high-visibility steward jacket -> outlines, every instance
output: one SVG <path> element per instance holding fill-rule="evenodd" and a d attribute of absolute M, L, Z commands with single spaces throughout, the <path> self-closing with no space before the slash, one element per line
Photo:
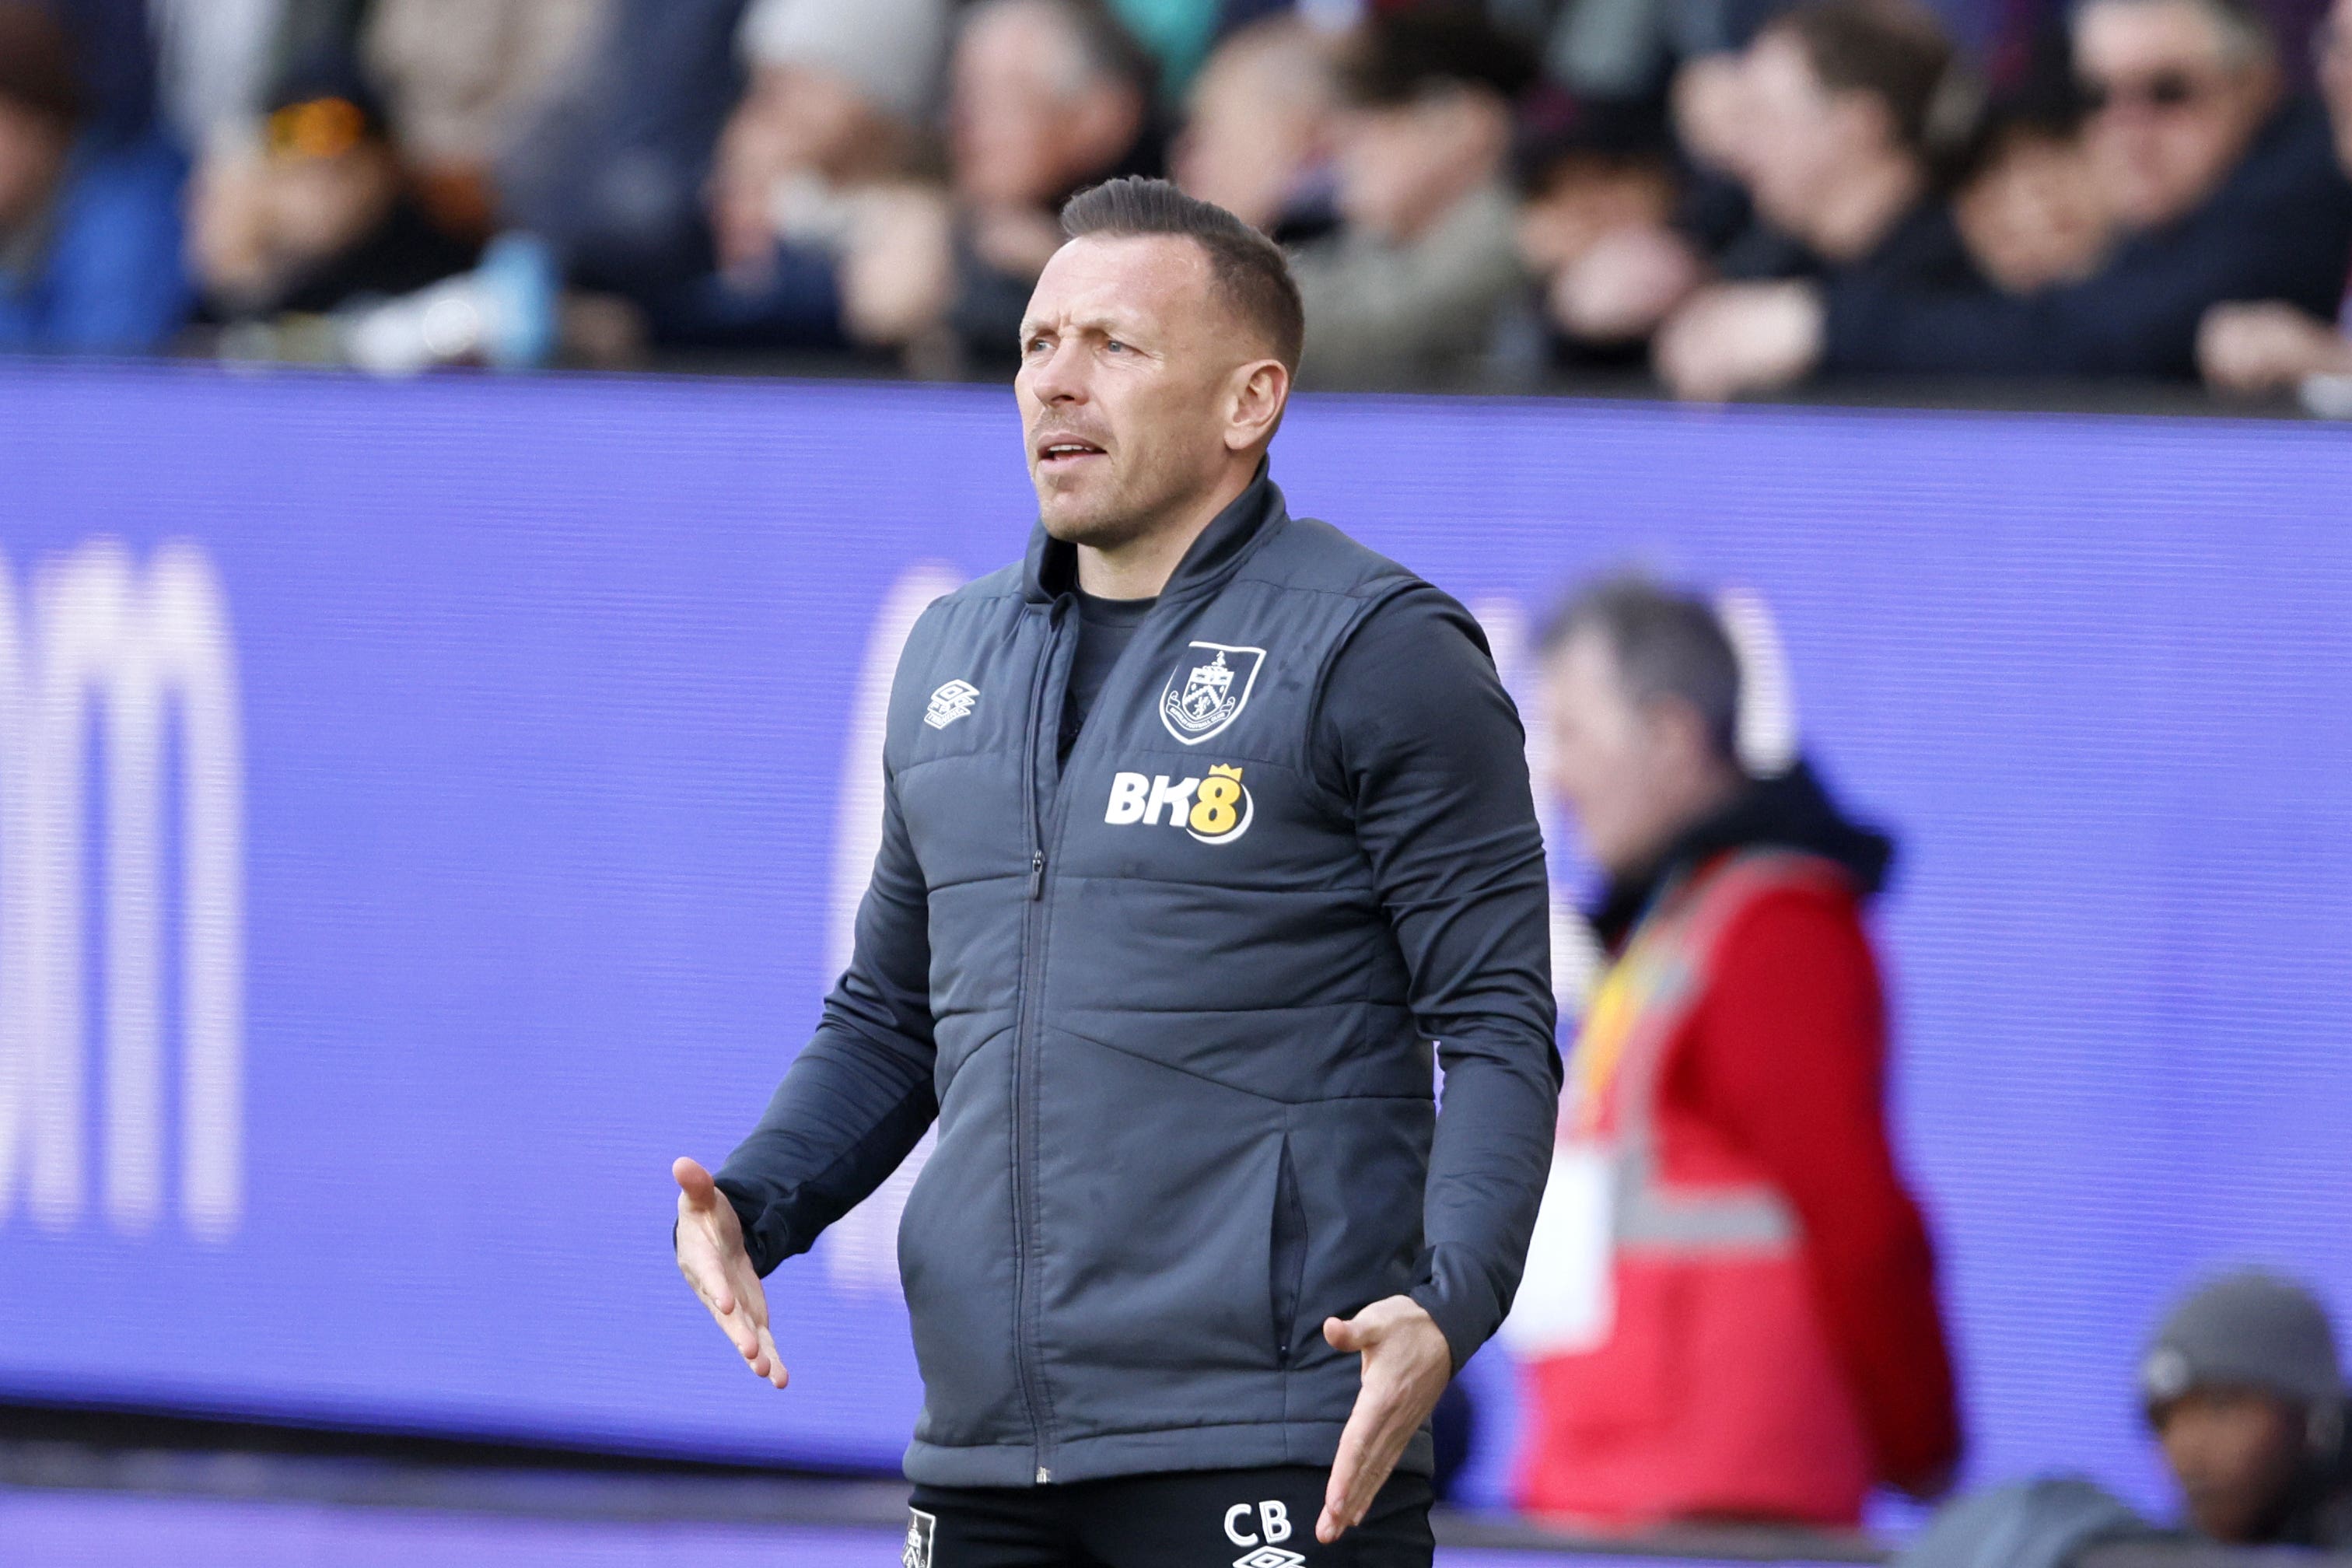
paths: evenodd
<path fill-rule="evenodd" d="M 1519 1480 L 1522 1503 L 1538 1511 L 1629 1528 L 1694 1517 L 1853 1523 L 1874 1474 L 1871 1441 L 1814 1295 L 1799 1215 L 1756 1157 L 1665 1090 L 1727 932 L 1759 900 L 1797 889 L 1832 898 L 1851 910 L 1853 891 L 1837 866 L 1811 854 L 1751 849 L 1720 857 L 1666 886 L 1600 986 L 1571 1059 L 1559 1150 L 1521 1302 L 1539 1324 L 1515 1342 L 1528 1362 L 1530 1419 Z M 1562 1231 L 1589 1254 L 1570 1301 L 1535 1302 L 1533 1292 L 1560 1289 Z"/>

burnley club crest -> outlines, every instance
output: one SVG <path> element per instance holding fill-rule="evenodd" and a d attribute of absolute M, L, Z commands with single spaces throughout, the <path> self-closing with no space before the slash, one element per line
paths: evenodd
<path fill-rule="evenodd" d="M 1159 705 L 1163 725 L 1177 741 L 1187 745 L 1198 744 L 1223 731 L 1244 710 L 1266 654 L 1264 649 L 1193 641 L 1167 682 Z"/>

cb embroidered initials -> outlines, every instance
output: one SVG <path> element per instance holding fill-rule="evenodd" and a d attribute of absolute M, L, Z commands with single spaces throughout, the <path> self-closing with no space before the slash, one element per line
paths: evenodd
<path fill-rule="evenodd" d="M 1279 1500 L 1267 1500 L 1253 1505 L 1247 1502 L 1234 1504 L 1224 1512 L 1223 1528 L 1230 1542 L 1246 1548 L 1254 1548 L 1234 1561 L 1234 1568 L 1296 1568 L 1306 1561 L 1300 1553 L 1281 1548 L 1277 1543 L 1286 1541 L 1294 1531 L 1284 1502 Z"/>

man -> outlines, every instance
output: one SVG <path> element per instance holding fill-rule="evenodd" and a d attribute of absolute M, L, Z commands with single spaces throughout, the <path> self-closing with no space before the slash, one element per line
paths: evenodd
<path fill-rule="evenodd" d="M 839 267 L 869 205 L 878 205 L 886 220 L 907 197 L 902 185 L 923 165 L 950 22 L 947 0 L 874 0 L 853 10 L 830 0 L 760 0 L 747 10 L 739 37 L 750 80 L 719 140 L 707 196 L 716 267 L 673 289 L 646 291 L 641 299 L 654 341 L 667 345 L 833 350 L 846 348 Z"/>
<path fill-rule="evenodd" d="M 1811 0 L 1769 23 L 1746 51 L 1747 115 L 1740 168 L 1761 223 L 1732 245 L 1717 265 L 1731 287 L 1700 291 L 1666 323 L 1655 347 L 1658 368 L 1671 385 L 1703 379 L 1725 329 L 1717 321 L 1720 307 L 1747 298 L 1739 284 L 1774 278 L 1874 279 L 1884 285 L 1930 289 L 1969 289 L 1982 285 L 1937 187 L 1967 129 L 1966 101 L 1955 102 L 1956 52 L 1934 15 L 1904 0 Z"/>
<path fill-rule="evenodd" d="M 1276 16 L 1247 25 L 1219 44 L 1192 84 L 1185 123 L 1171 150 L 1171 174 L 1187 194 L 1224 207 L 1286 246 L 1320 237 L 1334 224 L 1326 186 L 1337 87 L 1328 45 L 1311 25 L 1294 16 Z"/>
<path fill-rule="evenodd" d="M 2085 280 L 2018 299 L 1985 289 L 1939 293 L 1857 278 L 1813 284 L 1759 285 L 1718 304 L 1706 352 L 1663 367 L 1678 394 L 1712 398 L 1780 387 L 1815 372 L 1942 374 L 2188 376 L 2194 374 L 2198 324 L 2210 306 L 2229 300 L 2281 300 L 2317 314 L 2334 310 L 2352 252 L 2352 186 L 2335 164 L 2324 114 L 2303 99 L 2283 99 L 2273 44 L 2263 20 L 2241 0 L 2084 0 L 2072 19 L 2076 68 L 2092 109 L 2087 146 L 2123 237 L 2105 264 Z"/>
<path fill-rule="evenodd" d="M 1883 1112 L 1885 1042 L 1882 995 L 1860 906 L 1881 884 L 1890 844 L 1843 817 L 1805 768 L 1766 781 L 1745 776 L 1734 748 L 1741 681 L 1729 641 L 1706 604 L 1633 581 L 1603 584 L 1571 602 L 1546 638 L 1553 779 L 1608 887 L 1593 922 L 1612 963 L 1590 1009 L 1571 1061 L 1560 1151 L 1525 1294 L 1549 1332 L 1514 1335 L 1529 1363 L 1531 1418 L 1518 1489 L 1528 1509 L 1619 1529 L 1706 1519 L 1852 1527 L 1874 1482 L 1931 1494 L 1955 1464 L 1960 1439 L 1927 1233 L 1894 1165 Z"/>
<path fill-rule="evenodd" d="M 936 1117 L 940 1137 L 905 1209 L 899 1251 L 926 1404 L 907 1457 L 917 1540 L 939 1567 L 1431 1562 L 1428 1415 L 1447 1382 L 1507 1310 L 1544 1177 L 1556 1095 L 1543 860 L 1516 718 L 1475 625 L 1454 602 L 1321 523 L 1290 520 L 1265 464 L 1303 341 L 1300 310 L 1279 249 L 1237 218 L 1157 182 L 1119 180 L 1075 198 L 1022 325 L 1016 389 L 1041 517 L 1026 559 L 934 604 L 902 653 L 887 727 L 884 835 L 849 965 L 760 1125 L 717 1176 L 679 1160 L 678 1263 L 756 1374 L 785 1384 L 758 1278 L 877 1186 Z M 1445 1068 L 1444 1114 L 1432 1121 L 1432 1039 Z"/>
<path fill-rule="evenodd" d="M 2209 385 L 2229 394 L 2257 395 L 2292 386 L 2313 374 L 2352 374 L 2352 314 L 2342 306 L 2331 315 L 2313 312 L 2285 300 L 2215 305 L 2200 326 L 2198 364 Z M 2314 39 L 2320 83 L 2332 119 L 2338 164 L 2352 174 L 2352 0 L 2338 0 Z"/>
<path fill-rule="evenodd" d="M 404 295 L 471 268 L 479 249 L 436 228 L 407 189 L 404 165 L 383 112 L 352 59 L 328 55 L 289 72 L 272 93 L 260 153 L 223 152 L 207 160 L 198 178 L 191 216 L 196 268 L 209 310 L 224 321 L 328 312 L 362 297 Z"/>
<path fill-rule="evenodd" d="M 1010 363 L 1024 304 L 1045 262 L 1061 241 L 1055 211 L 1073 192 L 1112 174 L 1154 172 L 1158 159 L 1150 114 L 1157 67 L 1103 0 L 980 0 L 962 13 L 950 63 L 950 192 L 916 192 L 869 211 L 853 229 L 840 277 L 846 322 L 853 337 L 871 346 L 904 349 L 920 363 Z"/>
<path fill-rule="evenodd" d="M 2139 1391 L 2196 1531 L 2223 1544 L 2352 1548 L 2352 1473 L 2347 1473 L 2343 1384 L 2331 1326 L 2321 1304 L 2303 1287 L 2263 1272 L 2246 1271 L 2218 1278 L 2182 1300 L 2169 1314 L 2142 1362 Z"/>
<path fill-rule="evenodd" d="M 140 353 L 160 348 L 186 315 L 189 291 L 180 258 L 179 198 L 183 167 L 177 156 L 149 134 L 123 142 L 88 130 L 89 100 L 73 70 L 67 37 L 43 8 L 21 0 L 0 2 L 0 352 Z"/>
<path fill-rule="evenodd" d="M 1506 182 L 1515 99 L 1534 80 L 1533 62 L 1471 11 L 1440 8 L 1371 15 L 1350 41 L 1342 59 L 1343 111 L 1336 123 L 1336 171 L 1341 232 L 1300 252 L 1297 273 L 1316 347 L 1309 368 L 1318 383 L 1364 385 L 1445 380 L 1475 371 L 1489 349 L 1498 317 L 1526 282 L 1516 252 L 1513 202 Z"/>

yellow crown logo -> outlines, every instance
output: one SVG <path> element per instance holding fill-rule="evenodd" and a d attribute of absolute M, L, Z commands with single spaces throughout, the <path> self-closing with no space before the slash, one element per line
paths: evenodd
<path fill-rule="evenodd" d="M 1209 775 L 1213 777 L 1220 776 L 1238 781 L 1243 775 L 1242 767 L 1218 764 L 1212 764 L 1208 770 Z"/>

